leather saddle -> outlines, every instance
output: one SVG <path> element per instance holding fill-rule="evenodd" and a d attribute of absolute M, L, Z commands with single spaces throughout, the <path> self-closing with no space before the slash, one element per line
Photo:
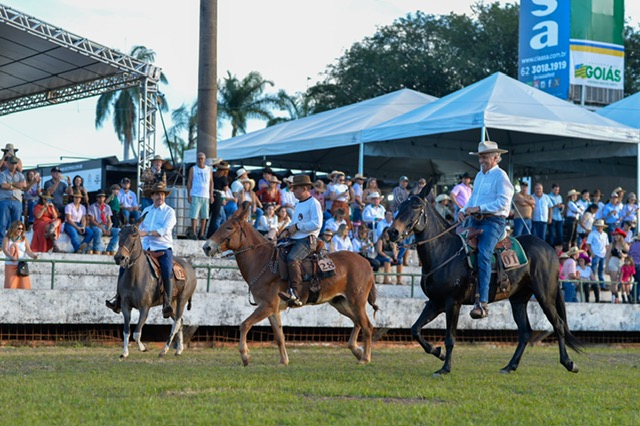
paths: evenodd
<path fill-rule="evenodd" d="M 161 252 L 156 252 L 146 251 L 145 253 L 149 264 L 151 267 L 154 277 L 159 280 L 161 279 L 161 271 L 160 266 L 158 258 L 164 254 Z M 186 281 L 186 271 L 174 258 L 172 270 L 175 281 Z"/>

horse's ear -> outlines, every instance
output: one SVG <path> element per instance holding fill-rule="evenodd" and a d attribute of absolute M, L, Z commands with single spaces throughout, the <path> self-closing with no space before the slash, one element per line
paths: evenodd
<path fill-rule="evenodd" d="M 148 212 L 143 213 L 141 216 L 135 224 L 136 227 L 140 225 L 144 220 Z"/>
<path fill-rule="evenodd" d="M 251 203 L 248 201 L 244 201 L 241 205 L 237 212 L 238 215 L 241 220 L 246 220 L 250 214 L 251 212 Z"/>
<path fill-rule="evenodd" d="M 435 179 L 432 177 L 428 179 L 427 183 L 422 189 L 419 195 L 422 199 L 427 200 L 427 198 L 432 192 L 435 183 Z"/>

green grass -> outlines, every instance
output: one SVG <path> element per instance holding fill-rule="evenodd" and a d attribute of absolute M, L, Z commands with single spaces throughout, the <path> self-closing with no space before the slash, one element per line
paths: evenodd
<path fill-rule="evenodd" d="M 568 373 L 559 363 L 556 346 L 528 347 L 518 371 L 509 375 L 500 374 L 499 369 L 507 364 L 514 350 L 513 346 L 457 345 L 454 356 L 453 373 L 443 378 L 434 378 L 431 374 L 442 365 L 435 357 L 425 355 L 419 347 L 374 347 L 372 365 L 359 366 L 346 347 L 330 346 L 289 346 L 290 366 L 278 367 L 276 347 L 252 347 L 253 363 L 248 367 L 242 367 L 236 348 L 186 349 L 182 357 L 157 358 L 158 345 L 145 354 L 131 347 L 130 359 L 119 361 L 120 347 L 0 347 L 0 425 L 119 424 L 321 425 L 423 425 L 505 424 L 630 425 L 640 424 L 640 358 L 637 348 L 590 348 L 583 354 L 571 354 L 582 370 L 577 374 Z"/>

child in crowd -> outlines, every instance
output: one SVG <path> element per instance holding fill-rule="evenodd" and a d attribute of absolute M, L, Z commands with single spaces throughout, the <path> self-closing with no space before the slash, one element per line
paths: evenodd
<path fill-rule="evenodd" d="M 595 281 L 595 275 L 592 270 L 590 264 L 590 260 L 586 253 L 581 253 L 578 258 L 578 265 L 576 268 L 580 280 L 583 281 L 582 286 L 583 293 L 584 297 L 583 302 L 589 302 L 590 296 L 590 290 L 592 289 L 594 293 L 595 301 L 597 304 L 600 299 L 600 289 L 598 284 L 589 282 L 590 281 Z"/>
<path fill-rule="evenodd" d="M 632 279 L 636 272 L 635 267 L 633 260 L 630 256 L 626 256 L 622 267 L 620 272 L 621 276 L 620 280 L 622 285 L 622 299 L 623 303 L 634 303 L 633 299 L 631 295 L 631 285 Z"/>

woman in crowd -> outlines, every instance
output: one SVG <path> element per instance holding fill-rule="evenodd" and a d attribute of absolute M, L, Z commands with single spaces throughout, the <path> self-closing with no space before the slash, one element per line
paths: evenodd
<path fill-rule="evenodd" d="M 366 259 L 370 264 L 374 272 L 377 272 L 380 266 L 380 262 L 374 258 L 376 253 L 374 244 L 370 238 L 370 230 L 366 227 L 359 227 L 357 232 L 357 236 L 352 239 L 352 243 L 353 251 L 359 254 Z"/>
<path fill-rule="evenodd" d="M 254 216 L 259 208 L 262 213 L 262 205 L 253 190 L 255 186 L 255 180 L 248 178 L 243 178 L 239 180 L 243 186 L 241 191 L 234 194 L 236 199 L 238 200 L 238 204 L 240 205 L 246 201 L 251 202 L 251 214 Z"/>
<path fill-rule="evenodd" d="M 598 208 L 597 204 L 590 204 L 582 215 L 579 219 L 577 228 L 578 238 L 578 245 L 582 250 L 586 245 L 586 240 L 589 234 L 592 230 L 595 217 Z"/>
<path fill-rule="evenodd" d="M 279 235 L 282 231 L 288 227 L 291 220 L 288 215 L 285 207 L 279 206 L 276 210 L 276 216 L 278 220 L 278 228 L 277 235 Z"/>
<path fill-rule="evenodd" d="M 81 202 L 88 210 L 89 204 L 89 199 L 88 192 L 84 186 L 84 182 L 82 177 L 78 175 L 73 178 L 71 185 L 68 186 L 67 190 L 67 194 L 70 200 L 75 192 L 79 192 L 82 196 Z"/>
<path fill-rule="evenodd" d="M 90 226 L 88 226 L 87 209 L 81 203 L 84 197 L 80 191 L 73 192 L 73 201 L 69 203 L 65 206 L 65 220 L 64 231 L 70 238 L 73 248 L 76 253 L 86 253 L 93 239 L 94 233 Z"/>
<path fill-rule="evenodd" d="M 314 182 L 313 187 L 310 192 L 312 197 L 316 198 L 319 202 L 322 208 L 323 214 L 327 214 L 325 210 L 326 206 L 324 195 L 327 189 L 325 183 L 319 179 Z"/>
<path fill-rule="evenodd" d="M 369 177 L 367 180 L 366 185 L 363 191 L 363 200 L 368 200 L 371 193 L 377 193 L 384 201 L 384 198 L 381 190 L 378 186 L 377 179 L 374 177 Z"/>
<path fill-rule="evenodd" d="M 332 241 L 334 233 L 329 229 L 325 229 L 320 235 L 320 240 L 322 241 L 323 245 L 322 251 L 326 254 L 327 253 L 333 252 L 333 246 Z"/>
<path fill-rule="evenodd" d="M 391 241 L 388 232 L 388 227 L 384 228 L 380 237 L 377 241 L 375 246 L 376 250 L 376 259 L 383 267 L 384 273 L 383 284 L 391 284 L 389 273 L 391 273 L 391 265 L 401 265 L 398 261 L 398 251 L 397 244 Z M 401 278 L 398 274 L 398 284 L 401 284 Z M 396 272 L 401 273 L 401 269 Z"/>
<path fill-rule="evenodd" d="M 585 253 L 581 253 L 578 258 L 578 262 L 577 271 L 579 278 L 582 282 L 582 290 L 584 295 L 584 299 L 583 301 L 588 303 L 590 298 L 590 290 L 593 290 L 596 304 L 600 299 L 600 289 L 598 284 L 589 282 L 590 281 L 595 281 L 596 277 L 591 268 L 590 264 L 590 260 L 589 256 Z"/>
<path fill-rule="evenodd" d="M 349 229 L 347 224 L 341 224 L 338 229 L 332 240 L 334 251 L 353 251 L 352 243 L 349 237 Z"/>
<path fill-rule="evenodd" d="M 264 236 L 269 240 L 273 240 L 276 238 L 278 230 L 278 219 L 275 213 L 275 204 L 271 203 L 263 204 L 264 208 L 264 214 L 259 219 L 256 229 Z"/>
<path fill-rule="evenodd" d="M 605 260 L 605 273 L 610 276 L 611 285 L 610 289 L 612 297 L 612 303 L 620 303 L 619 289 L 620 273 L 624 258 L 626 257 L 629 250 L 629 245 L 624 240 L 626 234 L 621 228 L 616 228 L 612 234 L 613 241 L 609 246 Z"/>
<path fill-rule="evenodd" d="M 5 274 L 4 289 L 31 289 L 31 285 L 29 276 L 22 276 L 18 275 L 18 262 L 26 258 L 26 255 L 36 260 L 38 257 L 31 249 L 28 241 L 25 235 L 25 229 L 24 224 L 18 220 L 11 223 L 2 243 L 3 253 L 7 259 L 5 262 Z"/>
<path fill-rule="evenodd" d="M 279 186 L 282 182 L 275 176 L 271 176 L 268 182 L 268 186 L 257 191 L 256 190 L 256 195 L 260 201 L 264 205 L 269 204 L 273 204 L 276 206 L 282 205 L 280 190 Z"/>
<path fill-rule="evenodd" d="M 60 251 L 57 246 L 57 241 L 60 235 L 62 222 L 58 216 L 58 212 L 55 206 L 52 202 L 52 198 L 46 189 L 40 195 L 39 203 L 34 206 L 34 214 L 33 235 L 31 243 L 32 250 L 36 252 L 47 252 L 51 251 L 56 252 Z"/>
<path fill-rule="evenodd" d="M 41 176 L 40 178 L 39 173 L 33 170 L 29 170 L 26 175 L 25 181 L 26 185 L 23 198 L 25 217 L 30 228 L 32 226 L 34 221 L 33 210 L 35 206 L 39 201 Z"/>

